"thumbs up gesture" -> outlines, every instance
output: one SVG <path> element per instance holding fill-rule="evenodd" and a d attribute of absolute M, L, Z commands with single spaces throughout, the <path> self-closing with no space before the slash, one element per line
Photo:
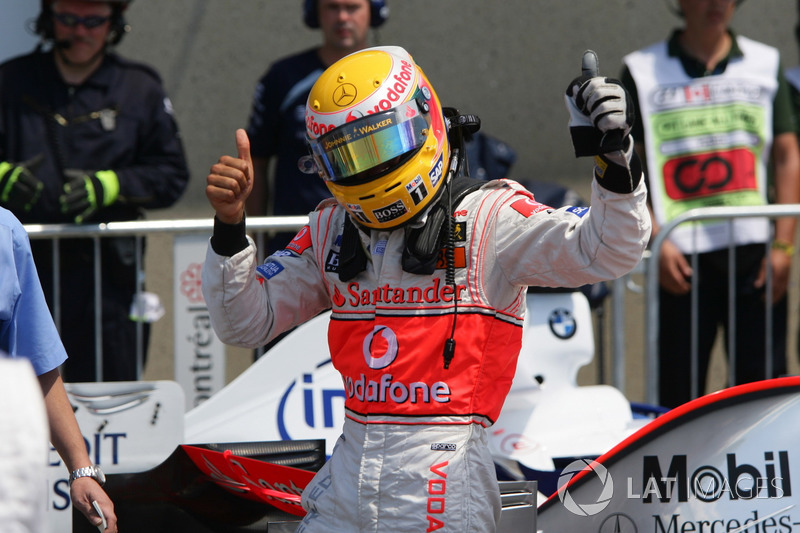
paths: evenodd
<path fill-rule="evenodd" d="M 244 216 L 244 209 L 245 201 L 251 192 L 253 185 L 253 166 L 250 151 L 250 141 L 244 129 L 237 129 L 236 134 L 237 157 L 224 155 L 211 168 L 207 178 L 206 195 L 211 205 L 216 212 L 216 216 L 222 223 L 233 224 L 241 222 Z"/>
<path fill-rule="evenodd" d="M 571 81 L 566 91 L 565 97 L 567 108 L 570 113 L 570 121 L 569 126 L 576 157 L 613 153 L 626 150 L 628 143 L 625 139 L 631 130 L 635 117 L 634 108 L 626 91 L 619 80 L 599 76 L 597 55 L 592 50 L 587 50 L 582 59 L 582 72 L 580 76 Z"/>

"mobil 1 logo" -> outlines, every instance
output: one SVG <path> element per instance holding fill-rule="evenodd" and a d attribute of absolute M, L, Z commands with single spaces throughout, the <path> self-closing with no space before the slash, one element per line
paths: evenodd
<path fill-rule="evenodd" d="M 359 221 L 366 224 L 372 223 L 371 222 L 364 212 L 359 204 L 347 204 L 347 208 L 350 213 Z"/>
<path fill-rule="evenodd" d="M 414 179 L 409 182 L 405 187 L 412 199 L 415 205 L 420 204 L 428 195 L 428 191 L 421 176 L 417 175 Z"/>

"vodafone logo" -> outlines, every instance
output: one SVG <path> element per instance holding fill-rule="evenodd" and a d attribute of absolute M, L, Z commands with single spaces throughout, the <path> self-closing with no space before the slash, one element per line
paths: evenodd
<path fill-rule="evenodd" d="M 329 131 L 333 130 L 336 126 L 332 124 L 322 124 L 317 121 L 316 117 L 311 113 L 306 114 L 306 129 L 308 134 L 313 138 L 315 138 L 328 132 Z"/>
<path fill-rule="evenodd" d="M 332 103 L 339 108 L 345 108 L 354 107 L 346 114 L 342 111 L 327 110 L 323 114 L 310 109 L 306 109 L 306 131 L 309 138 L 315 139 L 344 124 L 365 116 L 382 112 L 395 108 L 401 103 L 408 100 L 417 88 L 418 80 L 417 69 L 411 60 L 394 58 L 392 67 L 377 89 L 370 94 L 359 97 L 358 89 L 353 83 L 341 83 L 336 87 L 331 95 Z M 407 111 L 410 117 L 418 111 L 413 110 Z"/>
<path fill-rule="evenodd" d="M 532 198 L 524 198 L 516 201 L 511 204 L 511 208 L 527 218 L 538 212 L 550 209 L 550 207 L 536 201 Z"/>
<path fill-rule="evenodd" d="M 356 110 L 351 110 L 344 121 L 348 123 L 363 117 L 363 114 Z"/>
<path fill-rule="evenodd" d="M 309 249 L 312 245 L 310 230 L 309 226 L 306 225 L 300 230 L 286 247 L 287 250 L 290 250 L 300 255 L 306 250 Z"/>
<path fill-rule="evenodd" d="M 414 66 L 406 60 L 400 60 L 400 69 L 388 77 L 384 86 L 386 91 L 379 100 L 372 112 L 384 111 L 393 108 L 396 102 L 400 102 L 414 79 Z"/>
<path fill-rule="evenodd" d="M 387 367 L 394 361 L 397 356 L 398 350 L 398 343 L 396 335 L 390 328 L 381 325 L 377 325 L 370 334 L 366 336 L 363 342 L 363 355 L 368 366 L 372 369 L 382 369 Z"/>

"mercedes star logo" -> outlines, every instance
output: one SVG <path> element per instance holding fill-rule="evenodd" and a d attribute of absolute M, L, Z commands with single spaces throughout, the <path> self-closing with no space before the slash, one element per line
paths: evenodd
<path fill-rule="evenodd" d="M 340 107 L 346 107 L 353 103 L 357 95 L 357 89 L 352 83 L 346 83 L 339 86 L 334 90 L 333 97 L 333 102 Z"/>

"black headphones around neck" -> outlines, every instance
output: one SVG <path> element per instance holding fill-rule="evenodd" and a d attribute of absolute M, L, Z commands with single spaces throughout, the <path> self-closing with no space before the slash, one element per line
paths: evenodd
<path fill-rule="evenodd" d="M 376 28 L 380 26 L 388 19 L 389 9 L 385 0 L 369 0 L 370 8 L 370 26 Z M 303 22 L 310 28 L 315 29 L 319 28 L 318 5 L 319 0 L 304 0 L 303 5 Z"/>
<path fill-rule="evenodd" d="M 108 39 L 108 44 L 113 46 L 118 44 L 124 35 L 129 30 L 123 14 L 126 5 L 121 3 L 111 3 L 112 11 L 110 22 L 110 29 Z M 43 0 L 41 10 L 35 22 L 34 29 L 35 33 L 41 36 L 44 41 L 51 41 L 55 40 L 55 33 L 53 19 L 53 13 L 50 0 Z"/>

